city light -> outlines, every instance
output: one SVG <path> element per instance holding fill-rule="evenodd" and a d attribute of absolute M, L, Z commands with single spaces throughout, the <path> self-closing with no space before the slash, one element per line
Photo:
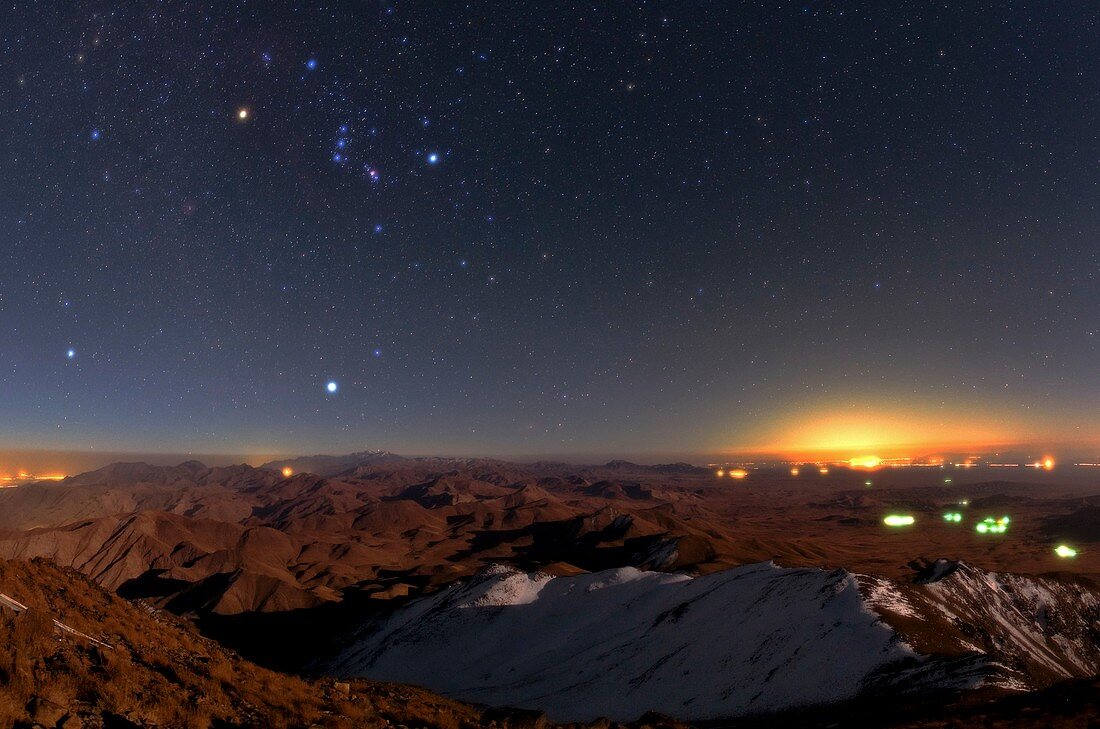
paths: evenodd
<path fill-rule="evenodd" d="M 910 515 L 888 515 L 883 520 L 884 524 L 891 527 L 909 526 L 915 523 L 915 518 Z"/>
<path fill-rule="evenodd" d="M 981 534 L 1002 534 L 1006 532 L 1010 521 L 1009 516 L 1005 516 L 995 520 L 993 517 L 987 517 L 980 522 L 975 527 L 976 531 Z"/>

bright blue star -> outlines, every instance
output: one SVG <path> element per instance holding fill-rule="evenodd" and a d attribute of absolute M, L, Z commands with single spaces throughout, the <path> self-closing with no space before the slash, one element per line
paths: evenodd
<path fill-rule="evenodd" d="M 316 69 L 318 65 L 317 59 L 311 58 L 306 61 L 305 65 L 307 69 L 311 71 Z"/>
<path fill-rule="evenodd" d="M 338 386 L 337 382 L 333 381 L 329 381 L 326 385 L 326 389 L 328 393 L 333 394 L 337 392 Z"/>
<path fill-rule="evenodd" d="M 334 153 L 332 158 L 334 163 L 339 163 L 343 161 L 343 156 L 339 153 Z"/>
<path fill-rule="evenodd" d="M 382 353 L 381 349 L 374 349 L 373 352 L 373 356 L 378 357 L 380 357 Z"/>
<path fill-rule="evenodd" d="M 427 157 L 427 162 L 432 165 L 439 163 L 440 158 L 438 153 L 432 152 Z"/>
<path fill-rule="evenodd" d="M 67 350 L 66 354 L 67 358 L 71 360 L 75 358 L 76 354 L 75 350 L 71 348 Z"/>
<path fill-rule="evenodd" d="M 101 138 L 101 133 L 99 129 L 93 128 L 90 133 L 90 139 L 93 141 L 97 141 Z"/>
<path fill-rule="evenodd" d="M 342 138 L 337 140 L 336 145 L 338 149 L 343 149 L 345 148 L 347 143 L 345 139 Z"/>
<path fill-rule="evenodd" d="M 382 224 L 376 224 L 373 229 L 375 234 L 379 234 L 383 232 L 383 228 Z"/>

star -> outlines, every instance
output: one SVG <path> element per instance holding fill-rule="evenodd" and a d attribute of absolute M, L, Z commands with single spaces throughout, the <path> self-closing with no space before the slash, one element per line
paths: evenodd
<path fill-rule="evenodd" d="M 250 113 L 249 109 L 245 107 L 241 107 L 237 112 L 237 116 L 238 120 L 242 121 L 246 121 L 250 117 Z"/>
<path fill-rule="evenodd" d="M 318 65 L 317 59 L 311 58 L 305 62 L 306 69 L 311 71 L 316 69 Z"/>
<path fill-rule="evenodd" d="M 98 128 L 93 128 L 90 133 L 90 137 L 91 141 L 98 141 L 101 136 L 101 132 Z"/>
<path fill-rule="evenodd" d="M 335 381 L 329 381 L 326 385 L 326 389 L 328 393 L 333 394 L 337 392 L 338 388 L 338 383 Z"/>
<path fill-rule="evenodd" d="M 433 165 L 437 164 L 440 160 L 439 153 L 433 152 L 427 156 L 427 160 L 428 164 Z"/>
<path fill-rule="evenodd" d="M 76 353 L 74 349 L 71 348 L 67 350 L 66 355 L 69 360 L 71 360 L 75 359 Z"/>

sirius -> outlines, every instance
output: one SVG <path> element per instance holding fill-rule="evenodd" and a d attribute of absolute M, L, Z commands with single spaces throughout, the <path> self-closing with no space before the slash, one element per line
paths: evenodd
<path fill-rule="evenodd" d="M 326 386 L 327 393 L 336 393 L 338 389 L 338 384 L 334 381 L 329 381 Z"/>

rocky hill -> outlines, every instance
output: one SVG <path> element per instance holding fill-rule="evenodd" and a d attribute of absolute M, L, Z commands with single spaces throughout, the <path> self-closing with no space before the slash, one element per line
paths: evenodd
<path fill-rule="evenodd" d="M 261 668 L 196 633 L 193 627 L 171 615 L 112 595 L 77 573 L 44 562 L 0 561 L 0 726 L 24 729 L 198 729 L 290 728 L 335 729 L 405 727 L 409 729 L 552 728 L 538 712 L 471 706 L 409 686 L 364 681 L 306 680 Z M 675 729 L 682 724 L 652 716 L 618 729 Z M 602 722 L 598 729 L 615 729 Z"/>

